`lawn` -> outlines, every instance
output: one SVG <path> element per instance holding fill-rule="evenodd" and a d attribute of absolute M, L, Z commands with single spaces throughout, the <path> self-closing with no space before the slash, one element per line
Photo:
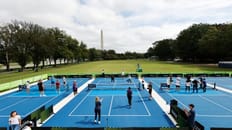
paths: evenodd
<path fill-rule="evenodd" d="M 0 84 L 3 83 L 16 80 L 34 76 L 42 74 L 86 74 L 101 73 L 102 69 L 104 69 L 106 74 L 107 73 L 120 73 L 123 71 L 127 73 L 135 72 L 136 71 L 137 63 L 138 65 L 139 63 L 143 70 L 143 73 L 155 73 L 159 72 L 164 73 L 180 72 L 184 73 L 203 72 L 232 72 L 232 69 L 228 69 L 218 68 L 217 65 L 207 64 L 188 64 L 184 63 L 164 62 L 157 61 L 141 60 L 113 60 L 109 61 L 105 61 L 87 62 L 79 64 L 64 65 L 60 65 L 56 67 L 51 68 L 41 69 L 37 72 L 35 72 L 31 70 L 27 70 L 23 72 L 4 72 L 0 73 Z"/>

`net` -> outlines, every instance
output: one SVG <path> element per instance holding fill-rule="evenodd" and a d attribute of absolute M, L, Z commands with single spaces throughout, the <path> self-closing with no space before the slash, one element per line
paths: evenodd
<path fill-rule="evenodd" d="M 121 89 L 125 90 L 129 88 L 130 87 L 132 89 L 139 89 L 141 85 L 139 83 L 135 84 L 137 83 L 116 83 L 118 84 L 114 83 L 108 83 L 106 84 L 102 83 L 98 83 L 96 84 L 90 84 L 88 85 L 88 89 L 93 89 L 98 90 L 96 89 L 101 90 L 110 90 Z"/>

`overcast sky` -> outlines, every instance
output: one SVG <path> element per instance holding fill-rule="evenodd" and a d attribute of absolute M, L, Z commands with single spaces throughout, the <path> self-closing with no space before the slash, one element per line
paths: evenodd
<path fill-rule="evenodd" d="M 185 29 L 195 23 L 231 23 L 232 19 L 232 0 L 0 0 L 0 25 L 14 20 L 19 20 L 39 24 L 45 27 L 58 27 L 65 31 L 68 34 L 80 41 L 82 41 L 90 48 L 94 47 L 95 48 L 100 49 L 100 31 L 102 28 L 104 35 L 104 49 L 113 49 L 117 52 L 135 51 L 138 52 L 146 52 L 149 47 L 151 47 L 154 41 L 170 38 L 175 39 L 181 30 Z"/>

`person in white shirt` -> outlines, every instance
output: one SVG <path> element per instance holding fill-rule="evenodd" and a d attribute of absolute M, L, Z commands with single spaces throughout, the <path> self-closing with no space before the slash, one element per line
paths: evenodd
<path fill-rule="evenodd" d="M 21 120 L 21 116 L 17 114 L 17 112 L 16 111 L 12 111 L 10 114 L 9 123 L 11 130 L 20 130 Z"/>
<path fill-rule="evenodd" d="M 26 90 L 29 95 L 30 92 L 30 81 L 27 81 L 26 84 Z"/>
<path fill-rule="evenodd" d="M 181 79 L 182 78 L 178 77 L 176 79 L 176 91 L 179 91 L 180 89 Z"/>

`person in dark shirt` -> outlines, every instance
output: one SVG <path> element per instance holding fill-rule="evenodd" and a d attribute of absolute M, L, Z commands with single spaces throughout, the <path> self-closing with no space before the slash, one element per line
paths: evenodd
<path fill-rule="evenodd" d="M 192 82 L 193 84 L 193 94 L 195 91 L 195 89 L 197 94 L 198 92 L 198 82 L 195 78 Z"/>
<path fill-rule="evenodd" d="M 205 78 L 202 82 L 202 86 L 203 92 L 207 92 L 206 91 L 207 84 Z"/>
<path fill-rule="evenodd" d="M 37 86 L 38 84 L 39 93 L 40 91 L 40 96 L 45 96 L 44 91 L 44 86 L 42 80 L 39 80 Z"/>
<path fill-rule="evenodd" d="M 152 98 L 152 84 L 151 81 L 148 85 L 148 89 L 147 87 L 149 94 L 149 100 L 153 99 Z"/>
<path fill-rule="evenodd" d="M 102 77 L 105 78 L 105 72 L 103 68 L 102 71 Z"/>
<path fill-rule="evenodd" d="M 142 80 L 142 88 L 145 89 L 144 82 L 144 80 Z"/>
<path fill-rule="evenodd" d="M 74 80 L 73 83 L 73 91 L 74 97 L 78 92 L 78 88 L 76 80 Z"/>
<path fill-rule="evenodd" d="M 191 80 L 191 76 L 187 76 L 185 88 L 185 92 L 188 92 L 186 91 L 190 92 Z"/>
<path fill-rule="evenodd" d="M 130 109 L 132 105 L 132 91 L 130 87 L 129 87 L 127 91 L 127 95 L 129 107 Z"/>
<path fill-rule="evenodd" d="M 95 102 L 95 107 L 94 112 L 95 110 L 95 118 L 94 122 L 100 124 L 101 122 L 100 123 L 101 119 L 101 105 L 102 99 L 101 99 L 98 97 L 96 97 Z M 98 120 L 97 122 L 97 118 L 98 116 Z"/>
<path fill-rule="evenodd" d="M 111 82 L 114 83 L 115 82 L 115 78 L 114 75 L 111 75 Z"/>
<path fill-rule="evenodd" d="M 193 130 L 195 123 L 195 114 L 194 105 L 193 104 L 189 104 L 189 111 L 186 109 L 184 109 L 184 111 L 186 115 L 188 118 L 187 117 L 187 122 L 189 126 L 189 130 Z"/>

